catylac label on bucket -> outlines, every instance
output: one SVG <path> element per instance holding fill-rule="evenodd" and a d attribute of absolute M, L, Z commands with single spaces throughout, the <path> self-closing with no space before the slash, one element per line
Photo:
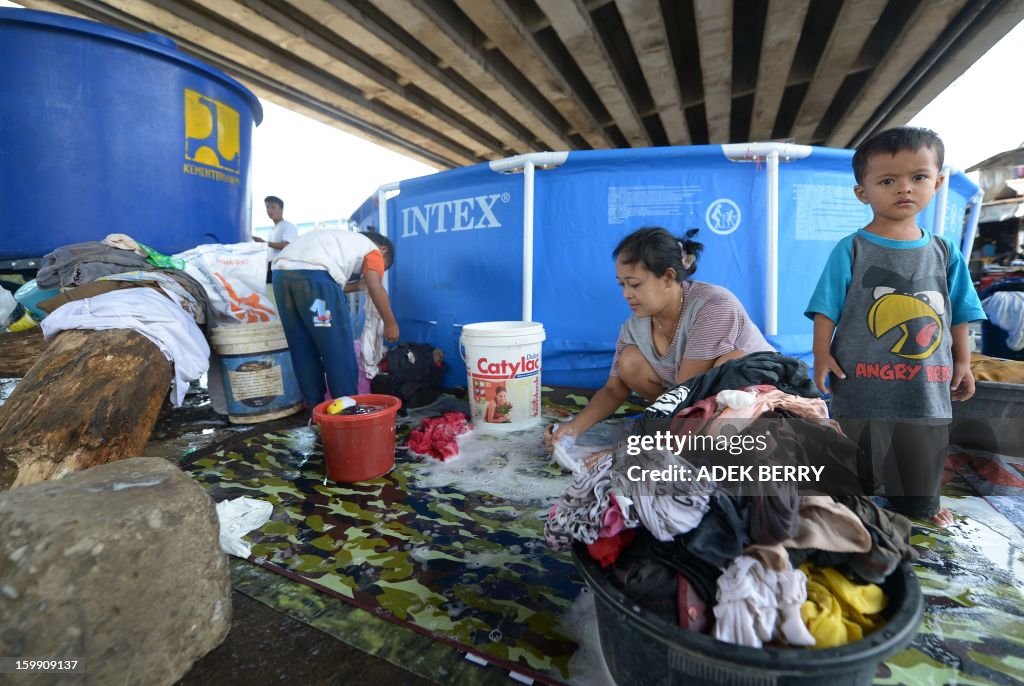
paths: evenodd
<path fill-rule="evenodd" d="M 495 322 L 487 324 L 476 324 L 465 327 L 462 341 L 464 346 L 474 423 L 482 430 L 514 430 L 528 428 L 539 421 L 541 412 L 541 345 L 544 335 L 542 325 L 523 322 Z"/>

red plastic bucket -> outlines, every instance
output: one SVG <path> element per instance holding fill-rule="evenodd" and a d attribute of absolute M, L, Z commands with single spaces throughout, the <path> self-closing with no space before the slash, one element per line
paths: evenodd
<path fill-rule="evenodd" d="M 313 408 L 313 419 L 320 426 L 327 476 L 334 481 L 350 483 L 364 481 L 383 475 L 393 468 L 395 459 L 396 416 L 402 402 L 394 396 L 372 394 L 350 396 L 359 404 L 381 406 L 382 410 L 362 415 L 330 415 L 325 411 L 331 401 L 324 401 Z"/>

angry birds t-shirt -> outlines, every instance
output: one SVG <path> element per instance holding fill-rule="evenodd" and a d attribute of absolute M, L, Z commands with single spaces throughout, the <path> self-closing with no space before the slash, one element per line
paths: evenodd
<path fill-rule="evenodd" d="M 832 412 L 834 417 L 903 419 L 951 417 L 950 383 L 952 376 L 952 326 L 985 317 L 962 256 L 949 242 L 923 231 L 921 238 L 909 242 L 886 239 L 862 230 L 842 240 L 832 252 L 805 314 L 811 318 L 819 312 L 837 323 L 831 352 L 846 375 L 846 380 L 831 376 Z"/>

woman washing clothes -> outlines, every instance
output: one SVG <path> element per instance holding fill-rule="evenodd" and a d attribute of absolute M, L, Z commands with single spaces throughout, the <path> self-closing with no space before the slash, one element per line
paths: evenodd
<path fill-rule="evenodd" d="M 569 422 L 558 425 L 544 433 L 549 448 L 558 439 L 565 436 L 577 437 L 616 410 L 632 391 L 652 402 L 666 390 L 725 362 L 754 352 L 774 350 L 751 320 L 739 300 L 727 289 L 708 283 L 689 280 L 696 270 L 703 245 L 691 240 L 698 230 L 692 229 L 680 239 L 662 228 L 651 227 L 641 229 L 625 237 L 613 251 L 617 281 L 633 314 L 621 327 L 609 378 L 584 409 Z"/>

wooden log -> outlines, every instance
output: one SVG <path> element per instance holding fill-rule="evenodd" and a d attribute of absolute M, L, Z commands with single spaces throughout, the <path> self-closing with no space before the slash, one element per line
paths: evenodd
<path fill-rule="evenodd" d="M 142 454 L 170 386 L 172 367 L 155 344 L 137 332 L 125 329 L 106 330 L 68 330 L 57 335 L 0 409 L 0 490 L 52 479 L 96 465 Z"/>
<path fill-rule="evenodd" d="M 34 364 L 48 344 L 43 338 L 42 331 L 38 326 L 28 330 L 12 333 L 7 333 L 0 330 L 0 377 L 23 377 Z"/>

